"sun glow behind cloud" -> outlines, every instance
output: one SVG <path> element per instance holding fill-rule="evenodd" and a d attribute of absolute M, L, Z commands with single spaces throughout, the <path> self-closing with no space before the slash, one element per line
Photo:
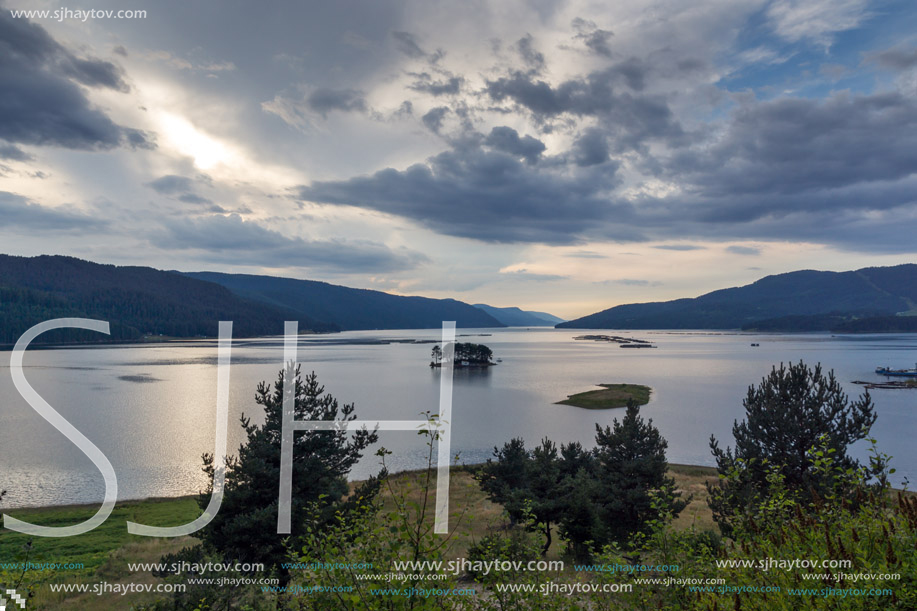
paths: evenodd
<path fill-rule="evenodd" d="M 212 137 L 198 129 L 187 119 L 168 112 L 161 112 L 157 122 L 165 145 L 172 148 L 177 152 L 192 158 L 196 167 L 202 170 L 210 170 L 219 164 L 230 165 L 237 161 L 237 155 L 230 146 Z"/>

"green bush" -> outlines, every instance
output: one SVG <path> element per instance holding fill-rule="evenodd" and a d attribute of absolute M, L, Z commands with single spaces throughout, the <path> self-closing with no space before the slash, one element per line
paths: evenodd
<path fill-rule="evenodd" d="M 726 535 L 731 535 L 734 517 L 764 500 L 768 486 L 768 476 L 775 467 L 785 480 L 787 493 L 801 498 L 812 490 L 823 495 L 837 483 L 836 474 L 817 472 L 806 457 L 810 447 L 823 444 L 830 449 L 841 472 L 859 467 L 858 462 L 847 454 L 847 448 L 853 443 L 866 437 L 877 416 L 868 391 L 856 401 L 850 402 L 831 371 L 824 376 L 820 365 L 810 368 L 801 362 L 773 369 L 757 387 L 751 386 L 743 403 L 746 413 L 746 419 L 733 425 L 735 448 L 721 449 L 716 439 L 711 436 L 710 444 L 720 475 L 725 476 L 718 485 L 708 485 L 709 503 L 715 518 Z M 872 466 L 875 473 L 881 472 L 883 465 L 877 464 Z"/>
<path fill-rule="evenodd" d="M 494 560 L 516 561 L 527 563 L 538 558 L 540 550 L 538 539 L 532 532 L 526 529 L 517 527 L 510 527 L 504 532 L 491 533 L 485 536 L 479 541 L 469 547 L 467 554 L 468 561 L 472 563 L 486 562 Z M 478 581 L 485 581 L 487 577 L 472 569 L 467 574 Z"/>

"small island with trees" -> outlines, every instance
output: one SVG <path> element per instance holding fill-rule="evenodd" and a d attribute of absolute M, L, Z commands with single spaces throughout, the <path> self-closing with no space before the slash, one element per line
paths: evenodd
<path fill-rule="evenodd" d="M 497 364 L 493 361 L 493 354 L 491 349 L 484 344 L 467 343 L 457 342 L 454 347 L 453 367 L 489 367 Z M 442 367 L 444 359 L 442 347 L 438 344 L 433 347 L 431 357 L 430 367 Z"/>
<path fill-rule="evenodd" d="M 634 384 L 599 384 L 600 389 L 588 391 L 571 395 L 566 399 L 555 404 L 569 405 L 589 409 L 605 409 L 625 407 L 629 401 L 633 401 L 636 405 L 641 406 L 649 402 L 651 388 L 647 386 Z"/>

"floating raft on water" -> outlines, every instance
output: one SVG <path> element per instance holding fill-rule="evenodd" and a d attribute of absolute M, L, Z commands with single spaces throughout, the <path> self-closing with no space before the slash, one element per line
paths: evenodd
<path fill-rule="evenodd" d="M 876 389 L 917 389 L 917 381 L 898 381 L 876 382 L 871 382 L 856 380 L 852 384 L 863 385 L 867 390 Z"/>
<path fill-rule="evenodd" d="M 572 338 L 575 340 L 618 343 L 620 348 L 658 348 L 654 345 L 649 341 L 619 336 L 601 335 L 583 335 Z"/>

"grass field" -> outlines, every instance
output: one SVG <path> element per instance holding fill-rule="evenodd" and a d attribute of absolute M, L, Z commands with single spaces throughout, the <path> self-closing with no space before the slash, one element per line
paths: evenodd
<path fill-rule="evenodd" d="M 196 518 L 200 513 L 194 498 L 185 497 L 175 499 L 153 499 L 119 503 L 107 521 L 89 533 L 67 538 L 35 538 L 5 529 L 0 532 L 0 562 L 7 563 L 15 562 L 71 564 L 83 564 L 83 569 L 70 569 L 31 571 L 24 576 L 23 584 L 33 586 L 36 595 L 28 604 L 28 609 L 107 609 L 99 596 L 89 594 L 78 596 L 50 592 L 49 583 L 96 583 L 104 580 L 110 583 L 151 583 L 157 580 L 148 574 L 131 573 L 126 565 L 130 562 L 156 562 L 163 555 L 197 543 L 189 537 L 170 539 L 141 537 L 128 534 L 125 522 L 131 521 L 154 526 L 170 526 L 184 524 Z M 90 518 L 99 507 L 81 505 L 37 509 L 5 510 L 13 517 L 42 526 L 60 526 L 76 524 Z M 149 600 L 148 596 L 130 594 L 119 598 L 124 608 Z M 9 571 L 9 581 L 16 583 L 19 579 L 19 571 Z M 26 547 L 31 539 L 31 548 Z"/>
<path fill-rule="evenodd" d="M 446 555 L 456 558 L 466 557 L 468 547 L 489 533 L 505 527 L 501 506 L 491 503 L 481 491 L 473 477 L 474 466 L 453 468 L 450 480 L 450 528 L 455 531 Z M 692 500 L 675 521 L 675 526 L 682 529 L 695 528 L 699 530 L 716 528 L 706 501 L 707 496 L 705 482 L 717 480 L 716 470 L 711 467 L 680 465 L 670 465 L 669 475 L 675 479 L 677 488 L 685 497 L 692 496 Z M 404 493 L 408 500 L 418 504 L 422 501 L 421 470 L 391 475 L 391 483 L 397 495 Z M 560 559 L 564 551 L 564 544 L 555 533 L 552 544 L 547 557 Z M 386 509 L 391 510 L 395 506 L 390 500 L 391 495 L 386 493 Z M 428 500 L 428 507 L 432 507 L 435 499 L 432 490 Z M 428 518 L 431 526 L 433 522 L 432 511 Z"/>
<path fill-rule="evenodd" d="M 22 584 L 34 586 L 35 597 L 29 601 L 28 609 L 66 609 L 70 610 L 127 609 L 152 599 L 152 594 L 132 594 L 117 597 L 117 605 L 112 607 L 112 595 L 100 597 L 93 594 L 69 595 L 50 592 L 50 583 L 155 583 L 160 581 L 147 572 L 129 572 L 127 564 L 135 562 L 158 562 L 161 556 L 198 543 L 188 536 L 169 540 L 128 535 L 125 523 L 131 521 L 158 526 L 185 524 L 200 515 L 197 505 L 191 496 L 173 499 L 155 499 L 119 503 L 107 521 L 90 533 L 68 538 L 33 538 L 7 530 L 0 530 L 0 562 L 63 563 L 82 563 L 83 569 L 69 570 L 29 571 Z M 491 532 L 505 527 L 501 507 L 490 502 L 480 490 L 473 476 L 474 466 L 452 468 L 450 487 L 450 528 L 454 531 L 445 555 L 450 558 L 465 558 L 469 546 Z M 675 522 L 678 528 L 713 528 L 712 516 L 706 504 L 705 480 L 716 478 L 714 469 L 680 465 L 670 465 L 670 472 L 680 490 L 695 497 Z M 10 515 L 39 525 L 56 526 L 75 524 L 95 514 L 98 506 L 66 506 L 37 509 L 7 510 Z M 394 511 L 392 492 L 409 500 L 422 501 L 424 471 L 412 471 L 390 475 L 391 490 L 384 490 L 384 511 Z M 564 551 L 563 544 L 556 536 L 547 557 L 554 559 L 561 558 Z M 428 508 L 434 507 L 434 485 L 428 499 Z M 18 579 L 18 575 L 8 571 L 5 580 Z M 31 551 L 25 551 L 28 541 L 32 540 Z M 427 516 L 432 526 L 433 516 L 432 509 Z"/>
<path fill-rule="evenodd" d="M 639 406 L 648 403 L 652 389 L 646 386 L 634 384 L 599 384 L 601 389 L 588 391 L 571 395 L 566 399 L 555 404 L 569 405 L 589 409 L 604 409 L 624 407 L 629 399 L 633 399 Z"/>

